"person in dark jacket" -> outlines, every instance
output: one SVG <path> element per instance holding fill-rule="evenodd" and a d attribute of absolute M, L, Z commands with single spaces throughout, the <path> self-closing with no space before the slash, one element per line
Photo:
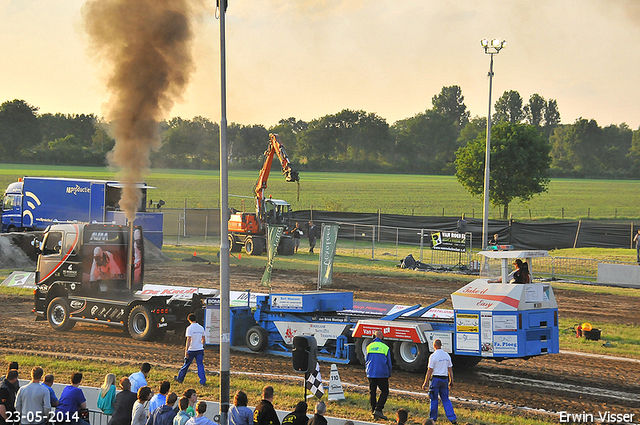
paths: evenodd
<path fill-rule="evenodd" d="M 296 406 L 293 412 L 290 413 L 285 416 L 282 421 L 282 425 L 306 425 L 309 419 L 306 414 L 308 407 L 307 403 L 304 401 L 300 401 Z"/>
<path fill-rule="evenodd" d="M 133 407 L 138 395 L 130 391 L 131 384 L 128 378 L 124 377 L 120 379 L 119 384 L 122 390 L 116 396 L 114 406 L 114 412 L 107 425 L 130 425 L 132 420 L 132 413 Z"/>
<path fill-rule="evenodd" d="M 166 396 L 166 403 L 157 408 L 152 412 L 147 420 L 146 425 L 172 425 L 174 417 L 176 416 L 176 412 L 174 411 L 173 406 L 177 400 L 177 396 L 173 391 Z"/>
<path fill-rule="evenodd" d="M 382 342 L 383 332 L 378 329 L 375 333 L 375 338 L 367 347 L 367 353 L 365 358 L 366 370 L 366 374 L 369 381 L 371 411 L 374 418 L 379 418 L 384 420 L 388 420 L 383 411 L 385 404 L 389 394 L 389 379 L 391 376 L 392 366 L 390 348 Z M 380 396 L 376 402 L 377 390 L 379 388 L 381 392 Z"/>
<path fill-rule="evenodd" d="M 254 425 L 280 425 L 280 422 L 274 407 L 272 403 L 274 398 L 274 391 L 272 386 L 265 386 L 263 389 L 262 400 L 254 410 L 253 421 Z"/>
<path fill-rule="evenodd" d="M 0 385 L 0 424 L 12 423 L 15 418 L 15 402 L 18 389 L 16 384 L 18 383 L 18 370 L 14 369 L 10 369 Z"/>
<path fill-rule="evenodd" d="M 316 404 L 314 416 L 309 420 L 308 425 L 327 425 L 327 421 L 324 415 L 326 412 L 326 405 L 322 400 Z"/>

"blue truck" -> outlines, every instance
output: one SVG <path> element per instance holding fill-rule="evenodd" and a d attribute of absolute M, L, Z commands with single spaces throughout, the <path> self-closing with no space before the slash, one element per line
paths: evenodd
<path fill-rule="evenodd" d="M 108 223 L 120 225 L 126 224 L 125 213 L 119 209 L 119 204 L 123 183 L 115 181 L 61 178 L 35 177 L 25 177 L 8 185 L 2 200 L 2 232 L 36 231 L 45 229 L 51 224 L 73 222 L 80 223 Z M 148 240 L 161 249 L 163 241 L 163 217 L 161 212 L 146 211 L 147 197 L 147 189 L 152 188 L 144 184 L 137 184 L 142 192 L 142 200 L 134 225 L 143 227 Z"/>

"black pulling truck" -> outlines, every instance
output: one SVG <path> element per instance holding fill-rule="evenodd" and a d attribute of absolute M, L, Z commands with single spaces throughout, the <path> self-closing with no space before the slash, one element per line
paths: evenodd
<path fill-rule="evenodd" d="M 176 298 L 171 295 L 146 294 L 142 291 L 144 272 L 144 240 L 141 228 L 104 224 L 53 224 L 46 229 L 38 249 L 39 253 L 36 274 L 36 289 L 34 293 L 36 320 L 47 320 L 52 328 L 59 331 L 68 331 L 78 322 L 89 322 L 124 328 L 134 339 L 149 340 L 160 336 L 167 330 L 182 330 L 188 325 L 187 316 L 191 311 L 202 317 L 203 297 L 194 293 L 190 299 Z M 130 244 L 133 248 L 133 255 L 129 261 Z"/>

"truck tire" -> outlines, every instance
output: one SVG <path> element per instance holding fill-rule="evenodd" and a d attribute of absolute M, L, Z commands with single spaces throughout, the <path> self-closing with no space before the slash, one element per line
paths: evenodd
<path fill-rule="evenodd" d="M 395 341 L 393 347 L 393 354 L 395 362 L 402 370 L 409 372 L 421 372 L 425 371 L 428 360 L 430 354 L 428 344 L 421 344 L 410 341 Z"/>
<path fill-rule="evenodd" d="M 61 331 L 67 331 L 71 329 L 75 326 L 75 321 L 71 319 L 69 313 L 70 311 L 67 299 L 62 297 L 57 297 L 51 301 L 47 309 L 47 318 L 50 325 L 54 330 Z"/>
<path fill-rule="evenodd" d="M 246 343 L 249 348 L 253 351 L 257 352 L 262 351 L 266 348 L 268 341 L 268 335 L 266 330 L 260 326 L 254 326 L 250 328 L 246 335 Z"/>
<path fill-rule="evenodd" d="M 230 252 L 232 252 L 236 253 L 241 252 L 242 246 L 237 239 L 233 235 L 229 235 L 228 237 L 229 241 L 229 248 Z"/>
<path fill-rule="evenodd" d="M 247 254 L 254 256 L 262 255 L 264 251 L 264 243 L 262 239 L 258 238 L 250 237 L 245 240 L 245 250 Z"/>
<path fill-rule="evenodd" d="M 455 355 L 451 355 L 453 366 L 458 370 L 470 369 L 476 366 L 483 358 L 478 356 L 473 356 Z"/>
<path fill-rule="evenodd" d="M 293 239 L 288 237 L 286 238 L 282 238 L 280 241 L 278 248 L 278 254 L 283 255 L 289 256 L 290 255 L 294 255 L 295 247 L 295 243 Z"/>
<path fill-rule="evenodd" d="M 156 329 L 155 322 L 148 307 L 144 305 L 136 305 L 131 311 L 128 318 L 127 328 L 131 337 L 136 340 L 148 341 L 154 338 Z"/>
<path fill-rule="evenodd" d="M 367 346 L 373 341 L 373 338 L 357 338 L 356 341 L 356 356 L 360 364 L 364 365 L 365 363 Z"/>

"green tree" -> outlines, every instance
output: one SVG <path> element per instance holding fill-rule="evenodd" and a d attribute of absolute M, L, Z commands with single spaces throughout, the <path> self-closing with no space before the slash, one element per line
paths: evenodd
<path fill-rule="evenodd" d="M 274 133 L 279 135 L 281 141 L 285 148 L 290 160 L 295 162 L 299 162 L 298 155 L 298 149 L 297 138 L 300 133 L 308 128 L 308 124 L 307 122 L 291 117 L 286 119 L 281 119 L 276 126 L 271 127 L 269 130 L 270 133 Z"/>
<path fill-rule="evenodd" d="M 152 154 L 152 163 L 156 166 L 195 169 L 214 169 L 218 166 L 219 150 L 219 126 L 203 117 L 196 117 L 192 120 L 185 120 L 177 116 L 166 123 L 166 129 L 162 134 L 162 146 L 158 152 Z"/>
<path fill-rule="evenodd" d="M 23 100 L 14 99 L 16 100 L 4 102 L 0 107 L 0 156 L 3 162 L 12 162 L 21 160 L 24 153 L 42 142 L 42 132 L 37 117 L 38 108 L 30 105 Z"/>
<path fill-rule="evenodd" d="M 545 192 L 549 183 L 548 170 L 551 162 L 549 145 L 540 134 L 534 125 L 500 123 L 492 128 L 490 160 L 490 175 L 489 196 L 491 205 L 503 207 L 503 218 L 508 219 L 509 204 L 515 199 L 525 202 L 529 200 L 536 194 Z M 486 139 L 485 134 L 481 134 L 467 145 L 458 149 L 456 153 L 456 176 L 459 182 L 473 195 L 484 195 L 484 174 Z"/>
<path fill-rule="evenodd" d="M 349 164 L 352 170 L 370 169 L 372 165 L 380 165 L 391 152 L 392 141 L 389 131 L 389 127 L 385 120 L 373 113 L 345 109 L 336 114 L 327 115 L 310 122 L 307 129 L 298 135 L 298 151 L 300 161 L 316 169 L 335 169 L 338 164 L 342 166 Z"/>
<path fill-rule="evenodd" d="M 492 119 L 495 123 L 507 122 L 511 124 L 519 123 L 525 118 L 525 114 L 523 110 L 523 102 L 522 98 L 518 92 L 514 90 L 509 91 L 505 91 L 501 97 L 496 102 L 494 108 L 496 109 Z"/>
<path fill-rule="evenodd" d="M 470 114 L 464 102 L 464 97 L 461 88 L 455 84 L 454 86 L 443 87 L 438 95 L 434 95 L 432 99 L 433 111 L 449 118 L 461 127 L 462 127 L 468 123 Z"/>
<path fill-rule="evenodd" d="M 524 106 L 523 112 L 524 110 L 525 117 L 528 123 L 537 127 L 542 126 L 544 118 L 544 114 L 546 107 L 546 101 L 543 97 L 538 94 L 533 94 L 530 98 L 528 104 Z"/>
<path fill-rule="evenodd" d="M 630 175 L 636 178 L 640 177 L 640 126 L 637 130 L 633 131 L 631 146 L 627 155 L 627 157 L 630 162 Z"/>

